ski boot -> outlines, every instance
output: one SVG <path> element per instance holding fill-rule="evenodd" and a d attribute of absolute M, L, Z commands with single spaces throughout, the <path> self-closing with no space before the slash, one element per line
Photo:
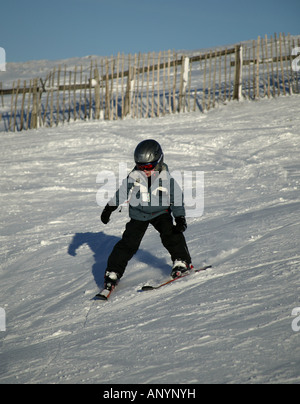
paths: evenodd
<path fill-rule="evenodd" d="M 116 286 L 119 280 L 119 275 L 115 272 L 111 272 L 107 271 L 105 272 L 104 283 L 104 288 L 110 291 L 112 291 Z"/>
<path fill-rule="evenodd" d="M 186 272 L 190 270 L 190 266 L 184 261 L 179 259 L 174 261 L 172 270 L 171 275 L 171 276 L 173 279 L 181 276 Z"/>
<path fill-rule="evenodd" d="M 104 288 L 93 298 L 96 300 L 108 300 L 108 299 L 115 288 L 119 280 L 119 276 L 117 273 L 113 272 L 106 271 L 105 273 L 104 282 Z"/>

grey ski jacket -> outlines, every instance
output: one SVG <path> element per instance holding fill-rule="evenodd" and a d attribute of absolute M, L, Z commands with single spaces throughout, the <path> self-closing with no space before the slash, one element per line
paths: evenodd
<path fill-rule="evenodd" d="M 120 187 L 108 204 L 112 206 L 118 206 L 127 201 L 129 204 L 129 216 L 133 219 L 143 221 L 147 221 L 167 212 L 172 212 L 174 217 L 185 216 L 185 210 L 184 206 L 183 193 L 177 182 L 169 173 L 168 166 L 164 163 L 161 171 L 154 171 L 150 177 L 147 177 L 144 172 L 134 169 L 129 174 L 123 181 Z"/>

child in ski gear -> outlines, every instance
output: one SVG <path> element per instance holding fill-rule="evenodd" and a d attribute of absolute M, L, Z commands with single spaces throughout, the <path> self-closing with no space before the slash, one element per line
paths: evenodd
<path fill-rule="evenodd" d="M 160 144 L 153 139 L 143 141 L 137 145 L 134 153 L 135 167 L 123 182 L 121 186 L 114 196 L 105 207 L 101 215 L 101 220 L 105 225 L 109 222 L 111 214 L 125 201 L 129 199 L 129 215 L 131 220 L 127 223 L 122 238 L 114 247 L 108 259 L 105 275 L 105 289 L 112 290 L 123 275 L 129 261 L 137 251 L 150 223 L 159 233 L 162 243 L 170 254 L 173 264 L 171 276 L 175 278 L 190 268 L 191 259 L 183 232 L 187 229 L 182 191 L 176 181 L 170 176 L 168 168 L 163 159 L 163 154 Z M 172 213 L 176 223 L 174 227 Z"/>

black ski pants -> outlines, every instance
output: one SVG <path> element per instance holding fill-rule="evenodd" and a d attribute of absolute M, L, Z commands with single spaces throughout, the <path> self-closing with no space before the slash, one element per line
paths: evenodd
<path fill-rule="evenodd" d="M 127 224 L 121 240 L 115 245 L 108 259 L 107 268 L 106 270 L 116 272 L 121 279 L 129 261 L 137 251 L 144 235 L 150 223 L 159 232 L 163 246 L 167 249 L 171 256 L 172 261 L 179 259 L 186 261 L 189 265 L 191 263 L 191 259 L 183 233 L 178 233 L 174 232 L 173 220 L 171 214 L 167 213 L 159 216 L 149 221 L 142 221 L 131 219 Z"/>

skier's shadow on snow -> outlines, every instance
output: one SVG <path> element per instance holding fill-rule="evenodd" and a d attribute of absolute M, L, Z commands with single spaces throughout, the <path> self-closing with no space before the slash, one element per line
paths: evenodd
<path fill-rule="evenodd" d="M 114 246 L 120 239 L 120 238 L 113 236 L 109 236 L 102 232 L 95 233 L 89 232 L 84 233 L 76 233 L 73 238 L 68 248 L 68 254 L 75 257 L 77 255 L 77 251 L 82 245 L 87 244 L 93 253 L 94 261 L 92 268 L 92 273 L 96 284 L 99 288 L 103 286 L 103 281 L 107 263 L 107 260 Z M 157 257 L 140 248 L 134 257 L 141 262 L 145 263 L 160 269 L 165 275 L 170 269 L 165 260 Z"/>

